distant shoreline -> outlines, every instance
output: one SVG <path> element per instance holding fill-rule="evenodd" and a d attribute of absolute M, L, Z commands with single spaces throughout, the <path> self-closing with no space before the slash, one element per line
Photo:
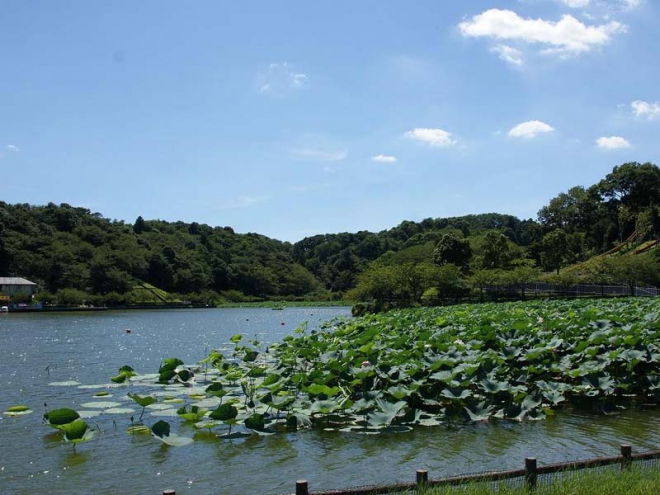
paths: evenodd
<path fill-rule="evenodd" d="M 351 305 L 343 301 L 311 301 L 289 302 L 280 302 L 269 301 L 263 302 L 226 303 L 217 306 L 192 304 L 184 305 L 147 305 L 113 306 L 75 307 L 55 306 L 36 308 L 32 307 L 20 308 L 11 308 L 7 314 L 15 313 L 80 312 L 91 312 L 135 310 L 161 310 L 184 309 L 220 309 L 243 308 L 260 308 L 277 310 L 286 308 L 305 307 L 347 307 Z"/>

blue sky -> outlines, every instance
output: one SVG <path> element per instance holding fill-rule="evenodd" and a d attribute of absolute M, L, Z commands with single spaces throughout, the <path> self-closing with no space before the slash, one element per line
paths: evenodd
<path fill-rule="evenodd" d="M 405 221 L 497 211 L 531 219 L 551 198 L 573 186 L 594 184 L 619 164 L 631 161 L 660 163 L 659 4 L 655 0 L 357 1 L 134 1 L 0 0 L 0 200 L 12 203 L 67 203 L 132 223 L 136 218 L 193 221 L 294 241 L 313 234 L 387 229 Z"/>

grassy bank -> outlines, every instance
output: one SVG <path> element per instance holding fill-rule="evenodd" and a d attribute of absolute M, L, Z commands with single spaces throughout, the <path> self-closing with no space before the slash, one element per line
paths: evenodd
<path fill-rule="evenodd" d="M 660 466 L 656 466 L 648 468 L 633 467 L 630 471 L 621 473 L 615 467 L 604 471 L 588 470 L 564 473 L 559 478 L 540 479 L 537 489 L 533 492 L 528 491 L 519 481 L 516 485 L 500 484 L 479 484 L 451 487 L 431 488 L 419 493 L 426 495 L 484 495 L 494 493 L 506 495 L 521 495 L 531 493 L 538 495 L 617 495 L 621 494 L 632 495 L 648 495 L 660 493 Z"/>

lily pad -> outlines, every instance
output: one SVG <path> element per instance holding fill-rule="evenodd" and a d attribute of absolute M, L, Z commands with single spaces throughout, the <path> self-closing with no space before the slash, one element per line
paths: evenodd
<path fill-rule="evenodd" d="M 28 406 L 22 405 L 17 405 L 13 406 L 10 406 L 3 414 L 10 417 L 26 415 L 33 412 Z"/>
<path fill-rule="evenodd" d="M 127 428 L 126 432 L 131 435 L 147 435 L 151 433 L 151 429 L 148 426 L 144 425 L 132 425 Z"/>
<path fill-rule="evenodd" d="M 67 408 L 61 408 L 52 410 L 44 414 L 44 418 L 48 424 L 54 427 L 58 427 L 72 422 L 80 418 L 79 413 L 74 410 Z"/>
<path fill-rule="evenodd" d="M 88 402 L 80 404 L 82 407 L 90 409 L 104 409 L 113 408 L 121 406 L 121 402 L 103 401 L 96 401 L 92 402 Z"/>

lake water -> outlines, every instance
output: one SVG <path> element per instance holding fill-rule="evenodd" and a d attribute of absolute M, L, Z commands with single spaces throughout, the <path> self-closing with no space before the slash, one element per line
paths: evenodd
<path fill-rule="evenodd" d="M 78 445 L 76 451 L 41 421 L 45 402 L 49 408 L 70 407 L 77 410 L 88 409 L 96 391 L 106 389 L 113 395 L 106 399 L 140 411 L 125 397 L 132 385 L 107 389 L 110 376 L 116 375 L 119 367 L 128 364 L 140 373 L 155 373 L 164 358 L 176 356 L 190 365 L 205 357 L 210 349 L 223 347 L 236 332 L 266 342 L 278 341 L 305 321 L 310 330 L 325 320 L 349 316 L 349 308 L 288 308 L 280 312 L 267 309 L 223 309 L 52 314 L 0 314 L 0 412 L 15 404 L 29 405 L 35 413 L 15 418 L 0 416 L 0 488 L 3 493 L 22 494 L 160 494 L 165 489 L 175 489 L 177 494 L 275 494 L 295 491 L 295 479 L 308 479 L 312 490 L 331 489 L 359 485 L 413 480 L 416 469 L 427 469 L 431 478 L 466 473 L 522 467 L 524 457 L 537 457 L 540 464 L 618 454 L 620 443 L 630 443 L 637 452 L 660 447 L 660 413 L 656 411 L 625 411 L 617 416 L 563 413 L 544 421 L 516 423 L 497 421 L 487 423 L 416 429 L 408 433 L 371 436 L 335 432 L 303 431 L 231 441 L 221 440 L 184 425 L 174 427 L 177 433 L 196 438 L 194 443 L 179 448 L 168 447 L 148 436 L 129 436 L 125 432 L 131 413 L 101 415 L 87 420 L 102 430 L 91 442 Z M 158 419 L 147 413 L 144 419 L 150 425 Z M 71 381 L 81 384 L 51 385 Z"/>

